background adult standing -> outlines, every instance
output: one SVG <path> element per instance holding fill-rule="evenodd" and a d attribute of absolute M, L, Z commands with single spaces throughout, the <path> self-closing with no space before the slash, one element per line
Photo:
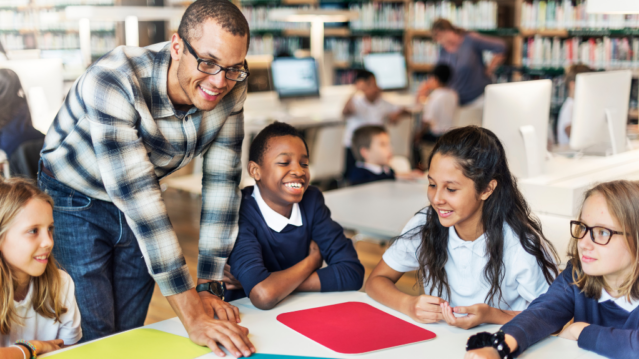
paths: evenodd
<path fill-rule="evenodd" d="M 505 59 L 506 45 L 502 39 L 485 36 L 456 27 L 449 21 L 445 19 L 438 19 L 433 24 L 431 28 L 433 38 L 441 47 L 438 62 L 448 65 L 452 71 L 452 76 L 447 86 L 458 93 L 460 106 L 466 106 L 474 103 L 483 107 L 483 94 L 485 86 L 492 82 L 491 78 L 494 71 Z M 489 64 L 485 64 L 483 58 L 483 51 L 489 51 L 494 54 Z"/>
<path fill-rule="evenodd" d="M 243 105 L 246 98 L 248 69 L 245 62 L 250 37 L 248 23 L 239 9 L 227 0 L 198 0 L 187 8 L 176 35 L 161 48 L 118 47 L 97 61 L 76 81 L 48 133 L 43 150 L 39 185 L 55 199 L 55 256 L 72 277 L 76 285 L 76 296 L 83 320 L 84 341 L 143 325 L 156 281 L 195 343 L 208 346 L 219 355 L 224 355 L 216 343 L 222 344 L 235 356 L 248 356 L 255 350 L 246 335 L 248 331 L 238 326 L 239 314 L 237 308 L 223 301 L 222 279 L 226 261 L 236 239 L 240 194 L 238 188 L 241 171 L 241 146 L 243 138 Z M 198 269 L 198 293 L 191 277 L 161 196 L 159 179 L 186 165 L 199 154 L 204 155 L 203 194 Z M 229 321 L 212 319 L 214 314 Z"/>

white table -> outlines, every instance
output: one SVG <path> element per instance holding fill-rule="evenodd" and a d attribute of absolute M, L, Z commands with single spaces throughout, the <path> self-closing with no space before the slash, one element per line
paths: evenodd
<path fill-rule="evenodd" d="M 465 344 L 469 336 L 480 331 L 495 331 L 500 327 L 496 325 L 485 325 L 469 330 L 464 330 L 449 326 L 445 323 L 429 324 L 417 324 L 406 316 L 376 302 L 363 292 L 337 292 L 335 293 L 299 293 L 291 296 L 269 311 L 263 311 L 254 307 L 247 297 L 233 302 L 241 312 L 242 325 L 250 329 L 249 337 L 259 353 L 334 358 L 354 357 L 337 353 L 292 330 L 276 320 L 277 315 L 287 312 L 353 301 L 364 302 L 393 315 L 436 333 L 437 338 L 424 342 L 356 356 L 363 359 L 386 358 L 463 358 L 465 351 Z M 530 348 L 519 358 L 528 359 L 536 358 L 587 359 L 601 358 L 600 356 L 578 348 L 577 342 L 554 337 L 550 337 Z M 177 317 L 144 327 L 160 330 L 187 337 L 187 332 Z M 212 359 L 218 357 L 211 353 L 200 357 L 202 359 Z"/>
<path fill-rule="evenodd" d="M 355 230 L 366 235 L 382 239 L 388 239 L 399 235 L 406 224 L 419 210 L 429 205 L 427 194 L 428 182 L 387 181 L 381 181 L 324 192 L 325 201 L 332 214 L 332 218 L 345 228 Z"/>

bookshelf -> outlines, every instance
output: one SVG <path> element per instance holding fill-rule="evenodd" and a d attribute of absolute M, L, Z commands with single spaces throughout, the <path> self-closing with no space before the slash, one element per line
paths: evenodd
<path fill-rule="evenodd" d="M 41 58 L 61 58 L 64 66 L 64 79 L 73 80 L 84 70 L 80 50 L 79 25 L 77 21 L 68 21 L 65 17 L 65 7 L 75 5 L 112 6 L 116 0 L 0 0 L 0 39 L 8 52 L 24 50 L 39 49 Z M 97 58 L 114 48 L 117 44 L 115 23 L 109 22 L 91 22 L 92 33 L 91 40 L 93 52 L 92 57 Z"/>

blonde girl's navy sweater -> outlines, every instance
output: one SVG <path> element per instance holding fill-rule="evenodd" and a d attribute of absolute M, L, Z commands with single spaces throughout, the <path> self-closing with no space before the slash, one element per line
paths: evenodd
<path fill-rule="evenodd" d="M 572 267 L 570 263 L 553 283 L 547 292 L 539 297 L 530 304 L 528 308 L 502 327 L 503 331 L 517 339 L 518 349 L 514 355 L 518 355 L 532 345 L 559 330 L 574 317 L 574 322 L 585 322 L 591 324 L 581 332 L 578 341 L 578 346 L 582 348 L 610 358 L 639 358 L 639 307 L 629 312 L 609 300 L 600 303 L 597 299 L 588 297 L 572 282 Z"/>

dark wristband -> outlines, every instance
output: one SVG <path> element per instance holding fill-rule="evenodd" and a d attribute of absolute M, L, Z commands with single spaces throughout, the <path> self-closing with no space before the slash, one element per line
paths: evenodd
<path fill-rule="evenodd" d="M 486 347 L 492 347 L 496 349 L 501 359 L 511 359 L 511 351 L 505 341 L 505 333 L 501 330 L 496 333 L 492 334 L 485 332 L 481 332 L 469 337 L 466 347 L 467 351 L 478 349 Z"/>

